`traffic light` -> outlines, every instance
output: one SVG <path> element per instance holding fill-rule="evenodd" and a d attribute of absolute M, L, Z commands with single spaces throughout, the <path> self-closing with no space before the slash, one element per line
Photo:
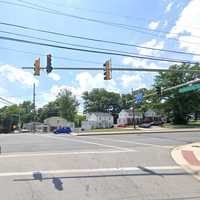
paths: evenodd
<path fill-rule="evenodd" d="M 161 96 L 162 93 L 161 88 L 160 86 L 156 86 L 156 92 L 158 96 Z"/>
<path fill-rule="evenodd" d="M 34 63 L 34 75 L 36 76 L 40 76 L 40 58 L 37 58 Z"/>
<path fill-rule="evenodd" d="M 52 66 L 52 62 L 51 58 L 52 60 L 52 56 L 53 55 L 49 54 L 47 56 L 47 64 L 46 69 L 47 73 L 48 73 L 52 72 L 53 68 Z"/>
<path fill-rule="evenodd" d="M 104 64 L 103 67 L 104 65 L 104 80 L 111 80 L 111 60 L 107 60 Z"/>

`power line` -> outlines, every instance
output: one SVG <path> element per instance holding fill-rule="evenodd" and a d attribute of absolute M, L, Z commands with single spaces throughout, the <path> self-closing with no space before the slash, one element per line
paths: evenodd
<path fill-rule="evenodd" d="M 50 9 L 44 6 L 40 6 L 39 4 L 31 3 L 32 2 L 22 1 L 27 4 L 29 4 L 27 5 L 16 3 L 5 1 L 0 1 L 0 3 L 2 3 L 12 5 L 29 8 L 35 10 L 43 12 L 50 13 L 56 15 L 60 15 L 77 19 L 82 20 L 98 23 L 106 25 L 112 26 L 129 30 L 131 30 L 142 33 L 150 35 L 152 35 L 152 32 L 155 32 L 163 34 L 169 34 L 169 32 L 167 32 L 159 30 L 153 30 L 146 28 L 138 26 L 136 26 L 120 23 L 105 21 L 102 20 L 85 17 L 81 17 L 76 15 L 73 15 L 68 13 L 64 13 L 54 9 Z M 189 37 L 200 38 L 200 36 L 193 35 Z M 170 34 L 179 36 L 179 33 L 170 33 Z M 196 44 L 196 43 L 180 40 L 183 42 Z M 166 38 L 169 39 L 175 40 L 177 41 L 181 41 L 174 38 Z M 159 35 L 155 34 L 153 35 L 158 37 L 160 37 Z M 149 33 L 145 32 L 141 32 L 144 31 L 150 31 Z M 35 7 L 33 7 L 28 5 L 33 5 Z"/>
<path fill-rule="evenodd" d="M 145 30 L 149 31 L 154 32 L 165 34 L 169 34 L 169 33 L 169 32 L 164 31 L 160 30 L 154 30 L 143 27 L 130 25 L 121 23 L 111 22 L 101 20 L 97 19 L 90 18 L 86 17 L 82 17 L 66 13 L 64 13 L 58 10 L 49 8 L 45 6 L 41 6 L 41 5 L 24 0 L 17 0 L 24 3 L 25 4 L 35 6 L 36 8 L 40 8 L 41 10 L 41 8 L 49 11 L 53 13 L 51 14 L 55 14 L 55 11 L 58 15 L 62 15 L 75 18 L 85 20 L 94 22 L 99 23 L 105 23 L 105 22 L 109 24 L 114 25 L 133 28 L 144 30 Z M 189 37 L 200 38 L 200 36 L 193 35 Z M 180 34 L 176 33 L 171 33 L 170 34 L 174 35 L 178 35 L 177 36 Z"/>
<path fill-rule="evenodd" d="M 91 60 L 75 59 L 70 58 L 66 57 L 59 56 L 53 55 L 53 58 L 57 59 L 70 61 L 84 63 L 89 63 L 93 64 L 102 65 L 102 62 L 96 62 Z M 0 45 L 0 50 L 4 50 L 11 51 L 19 53 L 34 55 L 47 57 L 46 56 L 46 54 L 42 54 L 38 52 L 33 52 L 21 50 L 14 49 L 5 47 L 1 47 Z M 120 66 L 126 66 L 124 65 L 117 65 Z"/>
<path fill-rule="evenodd" d="M 134 17 L 133 19 L 133 16 L 127 15 L 122 15 L 118 12 L 107 11 L 96 9 L 92 9 L 90 8 L 88 9 L 81 7 L 70 5 L 70 8 L 68 9 L 80 10 L 88 12 L 97 13 L 102 14 L 106 16 L 114 16 L 122 18 L 132 20 L 133 22 L 133 20 L 146 22 L 153 21 L 158 21 L 154 18 L 147 18 L 149 19 L 142 17 Z M 48 3 L 64 8 L 62 7 L 67 5 L 66 4 L 60 3 L 56 3 L 53 1 L 49 0 L 45 0 L 45 2 L 50 2 Z M 200 27 L 184 25 L 177 25 L 175 26 L 189 28 L 193 29 L 200 30 Z M 170 23 L 168 22 L 169 25 L 174 25 L 174 23 Z M 19 2 L 23 2 L 23 0 L 18 0 Z M 159 16 L 160 19 L 163 15 L 160 15 L 162 16 Z M 42 3 L 44 3 L 43 1 Z"/>
<path fill-rule="evenodd" d="M 122 51 L 111 49 L 103 48 L 93 47 L 85 45 L 80 45 L 71 43 L 61 42 L 55 40 L 51 40 L 43 38 L 32 36 L 30 36 L 22 34 L 14 33 L 6 31 L 0 31 L 0 32 L 13 35 L 27 37 L 25 38 L 38 39 L 44 41 L 52 42 L 60 44 L 64 44 L 77 47 L 87 48 L 97 50 L 108 51 L 120 53 L 127 54 L 132 54 L 132 52 Z M 139 55 L 143 56 L 148 57 L 148 55 L 140 54 L 136 54 L 134 55 Z M 149 56 L 149 57 L 156 58 L 158 57 L 153 56 Z M 168 59 L 170 58 L 166 58 L 160 57 L 159 58 L 164 59 Z"/>
<path fill-rule="evenodd" d="M 121 51 L 116 50 L 112 49 L 102 48 L 97 47 L 93 47 L 85 45 L 80 45 L 71 43 L 61 42 L 54 40 L 52 40 L 44 38 L 32 36 L 27 35 L 23 34 L 14 33 L 7 31 L 0 31 L 1 33 L 12 34 L 10 35 L 20 36 L 28 38 L 41 40 L 44 41 L 53 42 L 59 44 L 64 44 L 77 47 L 87 48 L 92 49 L 105 51 L 109 51 L 121 53 L 126 53 L 131 54 L 131 52 Z"/>
<path fill-rule="evenodd" d="M 0 39 L 5 40 L 19 42 L 24 43 L 37 45 L 44 46 L 52 47 L 57 48 L 69 50 L 76 51 L 86 52 L 90 53 L 99 54 L 112 55 L 117 56 L 128 57 L 144 59 L 160 61 L 163 61 L 175 63 L 183 63 L 192 64 L 196 64 L 196 62 L 194 62 L 186 60 L 178 60 L 174 59 L 166 58 L 151 56 L 143 56 L 139 54 L 132 54 L 118 53 L 106 51 L 101 51 L 78 48 L 75 48 L 71 47 L 63 46 L 52 44 L 37 42 L 28 40 L 24 40 L 15 38 L 0 36 Z"/>
<path fill-rule="evenodd" d="M 58 32 L 54 32 L 42 29 L 40 29 L 24 26 L 19 25 L 15 24 L 8 23 L 2 22 L 0 20 L 0 24 L 2 25 L 14 27 L 22 29 L 34 31 L 39 32 L 50 34 L 62 36 L 84 40 L 96 42 L 106 43 L 110 44 L 114 44 L 122 46 L 137 47 L 135 48 L 146 49 L 160 51 L 164 52 L 173 53 L 181 54 L 190 55 L 200 56 L 200 54 L 194 53 L 192 53 L 180 51 L 165 49 L 155 48 L 151 47 L 147 47 L 134 44 L 131 44 L 119 42 L 113 41 L 103 40 L 92 38 L 85 37 L 73 35 L 60 33 Z M 200 44 L 200 43 L 194 43 L 196 44 Z"/>
<path fill-rule="evenodd" d="M 6 102 L 8 104 L 14 105 L 12 104 L 15 104 L 10 101 L 2 97 L 0 97 L 0 100 Z"/>

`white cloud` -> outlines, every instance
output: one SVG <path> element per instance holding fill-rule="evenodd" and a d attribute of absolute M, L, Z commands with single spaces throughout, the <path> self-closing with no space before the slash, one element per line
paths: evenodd
<path fill-rule="evenodd" d="M 125 74 L 121 76 L 122 84 L 124 88 L 131 87 L 135 89 L 136 90 L 140 88 L 143 88 L 147 86 L 145 85 L 143 80 L 142 80 L 141 76 L 137 75 L 129 75 Z"/>
<path fill-rule="evenodd" d="M 166 27 L 168 25 L 168 21 L 166 20 L 165 19 L 163 26 L 164 27 Z"/>
<path fill-rule="evenodd" d="M 54 72 L 50 72 L 52 73 L 48 74 L 49 77 L 55 81 L 59 81 L 61 79 L 60 75 Z"/>
<path fill-rule="evenodd" d="M 119 90 L 116 86 L 116 82 L 113 79 L 109 81 L 105 81 L 103 78 L 103 74 L 99 73 L 94 76 L 91 74 L 87 72 L 83 72 L 76 75 L 77 86 L 65 85 L 53 85 L 49 91 L 42 94 L 42 99 L 39 103 L 39 107 L 45 104 L 50 101 L 52 101 L 56 99 L 56 97 L 61 90 L 65 89 L 69 90 L 76 96 L 79 101 L 81 101 L 81 97 L 84 91 L 90 91 L 95 88 L 104 88 L 108 91 L 119 92 Z"/>
<path fill-rule="evenodd" d="M 140 46 L 152 48 L 163 49 L 164 45 L 164 41 L 158 41 L 155 39 L 153 39 L 144 43 L 140 44 Z M 137 49 L 140 54 L 149 55 L 159 55 L 160 53 L 161 52 L 150 49 L 141 48 L 137 48 Z"/>
<path fill-rule="evenodd" d="M 123 63 L 129 65 L 130 65 L 135 68 L 147 68 L 145 69 L 151 68 L 156 68 L 154 69 L 162 68 L 155 63 L 153 62 L 147 62 L 149 61 L 142 59 L 144 60 L 134 58 L 126 57 L 128 58 L 124 58 Z"/>
<path fill-rule="evenodd" d="M 193 53 L 199 53 L 200 51 L 200 46 L 198 43 L 200 42 L 199 38 L 195 37 L 196 36 L 200 35 L 200 29 L 198 28 L 193 28 L 196 27 L 200 27 L 200 22 L 199 18 L 200 14 L 200 1 L 198 0 L 193 0 L 185 7 L 180 15 L 179 19 L 176 21 L 176 25 L 171 29 L 170 34 L 167 35 L 167 37 L 173 37 L 178 39 L 179 41 L 180 48 L 184 48 L 187 51 Z M 193 57 L 193 59 L 196 59 L 198 57 Z M 177 33 L 180 35 L 174 34 L 172 33 Z M 192 44 L 190 43 L 188 42 L 192 42 Z"/>
<path fill-rule="evenodd" d="M 165 10 L 165 14 L 166 13 L 170 12 L 172 7 L 174 3 L 175 2 L 170 2 L 167 6 Z"/>
<path fill-rule="evenodd" d="M 34 82 L 37 86 L 39 82 L 35 77 L 34 77 L 32 73 L 24 71 L 23 69 L 18 68 L 8 65 L 1 65 L 0 68 L 0 75 L 8 80 L 8 81 L 13 82 L 18 82 L 22 84 L 24 85 L 22 86 L 27 86 L 29 87 L 33 85 Z"/>
<path fill-rule="evenodd" d="M 151 23 L 150 21 L 149 27 L 152 31 L 153 30 L 157 29 L 160 23 L 160 21 L 152 21 Z"/>

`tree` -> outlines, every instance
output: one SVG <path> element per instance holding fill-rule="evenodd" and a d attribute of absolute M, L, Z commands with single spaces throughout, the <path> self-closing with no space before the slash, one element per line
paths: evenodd
<path fill-rule="evenodd" d="M 168 117 L 172 119 L 173 122 L 177 124 L 185 124 L 188 122 L 188 118 L 189 114 L 192 114 L 200 111 L 200 103 L 199 105 L 200 97 L 200 93 L 197 91 L 193 91 L 186 93 L 179 93 L 178 90 L 174 90 L 172 91 L 161 98 L 157 98 L 157 102 L 159 100 L 160 103 L 163 102 L 161 105 L 162 108 L 168 116 Z M 181 70 L 178 72 L 173 71 L 165 73 L 163 72 L 156 76 L 155 81 L 154 87 L 158 86 L 163 88 L 167 88 L 187 82 L 192 80 L 199 75 L 196 71 L 191 73 L 180 71 L 183 70 L 192 69 L 196 69 L 200 70 L 200 66 L 197 64 L 192 66 L 187 64 L 183 64 L 181 65 L 173 65 L 169 68 L 172 69 L 177 70 Z"/>
<path fill-rule="evenodd" d="M 43 122 L 44 120 L 44 119 L 55 116 L 59 116 L 59 107 L 57 102 L 55 101 L 51 102 L 47 103 L 49 104 L 43 106 L 43 107 L 38 109 L 37 113 L 37 117 L 40 122 Z"/>
<path fill-rule="evenodd" d="M 80 115 L 77 114 L 75 117 L 75 126 L 77 127 L 81 127 L 81 122 L 85 120 L 86 120 L 86 116 Z"/>
<path fill-rule="evenodd" d="M 34 113 L 33 111 L 34 107 L 32 102 L 30 101 L 24 101 L 23 103 L 18 106 L 20 114 L 21 121 L 22 123 L 26 123 L 30 122 L 34 120 Z"/>
<path fill-rule="evenodd" d="M 73 97 L 71 91 L 66 90 L 62 90 L 58 95 L 56 101 L 56 103 L 58 106 L 59 115 L 69 121 L 75 121 L 75 117 L 77 113 L 77 108 L 79 105 L 74 95 Z"/>
<path fill-rule="evenodd" d="M 120 94 L 112 92 L 109 92 L 104 89 L 94 89 L 90 92 L 84 92 L 82 97 L 84 100 L 84 111 L 85 113 L 90 112 L 110 112 L 113 114 L 114 114 L 118 113 L 121 109 L 121 99 Z"/>

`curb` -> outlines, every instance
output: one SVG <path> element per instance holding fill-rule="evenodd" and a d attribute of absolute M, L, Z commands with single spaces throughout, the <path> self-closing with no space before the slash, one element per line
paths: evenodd
<path fill-rule="evenodd" d="M 191 131 L 194 132 L 200 132 L 200 129 L 194 130 L 196 129 L 183 130 L 173 129 L 175 130 L 170 130 L 154 131 L 147 131 L 139 130 L 141 131 L 136 131 L 128 132 L 130 131 L 118 132 L 102 132 L 104 133 L 99 132 L 83 133 L 78 133 L 73 135 L 80 136 L 91 136 L 95 135 L 93 136 L 102 135 L 116 135 L 131 134 L 146 134 L 161 133 L 167 133 L 180 132 L 184 132 L 182 133 Z"/>
<path fill-rule="evenodd" d="M 200 156 L 198 156 L 197 155 L 197 149 L 195 148 L 199 147 L 200 149 L 200 143 L 193 143 L 186 145 L 177 147 L 175 148 L 171 151 L 171 155 L 174 161 L 179 165 L 186 171 L 189 173 L 194 177 L 200 181 Z M 199 151 L 198 154 L 199 155 Z"/>

